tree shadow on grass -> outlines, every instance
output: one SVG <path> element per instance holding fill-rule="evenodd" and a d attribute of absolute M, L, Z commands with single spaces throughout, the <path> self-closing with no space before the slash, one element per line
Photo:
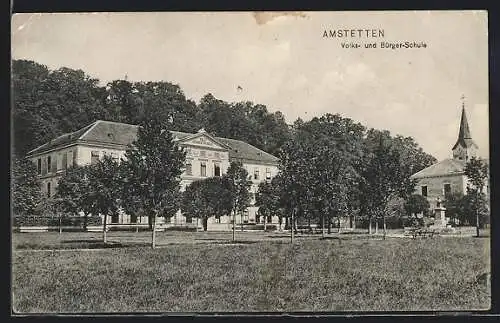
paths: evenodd
<path fill-rule="evenodd" d="M 101 240 L 83 239 L 81 240 L 63 240 L 60 242 L 64 249 L 97 249 L 120 248 L 129 248 L 149 245 L 148 243 L 140 242 L 131 242 L 125 243 L 109 241 L 105 243 Z"/>

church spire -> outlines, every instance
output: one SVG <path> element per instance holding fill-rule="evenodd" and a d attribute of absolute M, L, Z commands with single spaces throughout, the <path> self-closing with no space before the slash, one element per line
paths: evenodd
<path fill-rule="evenodd" d="M 462 94 L 461 101 L 462 99 L 462 110 L 460 124 L 459 132 L 457 141 L 452 149 L 453 153 L 453 158 L 467 161 L 471 157 L 476 155 L 476 151 L 478 147 L 474 142 L 471 135 L 466 114 L 465 107 L 465 98 Z"/>
<path fill-rule="evenodd" d="M 471 136 L 467 119 L 465 108 L 465 104 L 464 102 L 465 98 L 462 94 L 461 100 L 462 98 L 462 111 L 460 125 L 458 140 L 468 139 L 472 139 Z"/>

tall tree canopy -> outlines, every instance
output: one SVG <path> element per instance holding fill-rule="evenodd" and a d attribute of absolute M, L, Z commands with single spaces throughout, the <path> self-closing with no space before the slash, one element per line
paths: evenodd
<path fill-rule="evenodd" d="M 185 161 L 185 151 L 174 142 L 169 128 L 171 124 L 166 119 L 149 119 L 144 122 L 139 129 L 137 138 L 127 150 L 125 155 L 125 159 L 122 163 L 122 169 L 124 181 L 124 196 L 129 197 L 131 202 L 123 204 L 126 212 L 130 207 L 133 212 L 139 209 L 143 210 L 149 218 L 152 230 L 152 247 L 155 247 L 156 218 L 160 216 L 173 216 L 180 208 L 180 176 L 183 170 Z"/>
<path fill-rule="evenodd" d="M 206 231 L 208 218 L 213 217 L 217 217 L 231 214 L 232 208 L 232 198 L 231 183 L 227 177 L 223 176 L 224 177 L 212 177 L 194 182 L 189 185 L 183 193 L 183 196 L 181 206 L 181 210 L 187 218 L 194 217 L 202 220 L 203 229 Z"/>
<path fill-rule="evenodd" d="M 12 209 L 14 216 L 30 215 L 34 215 L 37 206 L 41 199 L 41 195 L 40 184 L 37 175 L 37 171 L 35 165 L 30 160 L 24 159 L 14 159 L 12 167 L 12 179 L 11 183 L 12 203 Z"/>
<path fill-rule="evenodd" d="M 75 70 L 64 67 L 50 72 L 46 67 L 31 61 L 15 60 L 12 65 L 14 111 L 13 115 L 14 141 L 14 150 L 19 156 L 23 156 L 28 151 L 64 133 L 74 131 L 99 119 L 106 119 L 105 107 L 102 102 L 106 91 L 98 85 L 98 80 L 87 75 L 81 70 Z"/>

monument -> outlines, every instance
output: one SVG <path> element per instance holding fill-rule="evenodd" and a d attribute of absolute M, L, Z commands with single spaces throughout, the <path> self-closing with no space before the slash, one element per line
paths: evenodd
<path fill-rule="evenodd" d="M 447 224 L 447 221 L 445 216 L 446 210 L 446 208 L 441 205 L 442 201 L 440 197 L 437 197 L 436 202 L 435 214 L 434 223 L 433 227 L 438 228 L 445 228 Z"/>

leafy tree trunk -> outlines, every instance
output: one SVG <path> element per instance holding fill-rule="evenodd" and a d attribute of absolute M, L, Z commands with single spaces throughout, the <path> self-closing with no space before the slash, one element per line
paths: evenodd
<path fill-rule="evenodd" d="M 308 221 L 308 229 L 311 230 L 311 220 L 309 216 Z"/>
<path fill-rule="evenodd" d="M 85 232 L 87 231 L 88 221 L 88 214 L 86 213 L 84 213 L 83 229 L 84 233 Z"/>
<path fill-rule="evenodd" d="M 338 233 L 342 232 L 341 231 L 341 220 L 339 215 L 337 218 L 338 222 L 337 220 L 338 224 Z"/>
<path fill-rule="evenodd" d="M 383 224 L 383 238 L 385 241 L 386 237 L 386 222 L 385 211 L 383 215 L 382 214 Z"/>
<path fill-rule="evenodd" d="M 325 236 L 325 216 L 323 212 L 321 217 L 322 219 L 322 238 L 326 237 Z"/>
<path fill-rule="evenodd" d="M 291 224 L 290 226 L 291 234 L 291 243 L 293 243 L 294 237 L 294 230 L 293 226 L 294 220 L 294 215 L 295 211 L 293 210 L 292 209 L 291 216 L 291 222 L 290 220 Z"/>
<path fill-rule="evenodd" d="M 62 232 L 62 213 L 59 213 L 59 233 L 61 236 Z"/>
<path fill-rule="evenodd" d="M 369 230 L 368 232 L 370 236 L 372 233 L 372 216 L 370 216 L 369 219 Z"/>
<path fill-rule="evenodd" d="M 240 212 L 240 220 L 241 222 L 240 221 L 241 232 L 243 232 L 243 212 Z"/>
<path fill-rule="evenodd" d="M 356 216 L 354 213 L 352 216 L 352 220 L 353 219 L 351 228 L 354 229 L 356 229 Z"/>
<path fill-rule="evenodd" d="M 150 215 L 148 215 L 148 222 L 149 230 L 152 230 L 152 225 L 153 227 L 152 220 L 152 216 Z"/>
<path fill-rule="evenodd" d="M 331 234 L 331 223 L 332 225 L 331 221 L 331 217 L 328 217 L 328 222 L 327 220 L 328 224 L 328 234 Z"/>
<path fill-rule="evenodd" d="M 196 218 L 196 232 L 198 232 L 199 220 L 199 218 Z"/>
<path fill-rule="evenodd" d="M 476 237 L 478 237 L 480 236 L 479 227 L 480 227 L 479 220 L 479 205 L 477 196 L 476 194 L 475 201 L 475 206 L 476 224 Z"/>
<path fill-rule="evenodd" d="M 202 222 L 203 228 L 203 230 L 206 232 L 208 228 L 208 217 L 204 217 L 203 220 L 203 224 Z"/>
<path fill-rule="evenodd" d="M 102 215 L 104 216 L 103 223 L 103 241 L 105 245 L 107 242 L 107 232 L 106 234 L 107 226 L 107 214 Z"/>
<path fill-rule="evenodd" d="M 379 223 L 378 218 L 376 218 L 375 225 L 375 234 L 378 234 L 378 221 Z"/>
<path fill-rule="evenodd" d="M 265 214 L 263 218 L 264 218 L 264 232 L 266 232 L 266 229 L 267 217 Z"/>
<path fill-rule="evenodd" d="M 152 216 L 152 245 L 151 243 L 152 249 L 155 249 L 156 245 L 156 218 L 157 214 L 154 214 L 153 218 Z"/>
<path fill-rule="evenodd" d="M 236 217 L 236 210 L 233 210 L 233 219 L 232 223 L 233 221 L 232 230 L 232 240 L 235 241 L 235 231 L 236 221 L 235 223 Z"/>

